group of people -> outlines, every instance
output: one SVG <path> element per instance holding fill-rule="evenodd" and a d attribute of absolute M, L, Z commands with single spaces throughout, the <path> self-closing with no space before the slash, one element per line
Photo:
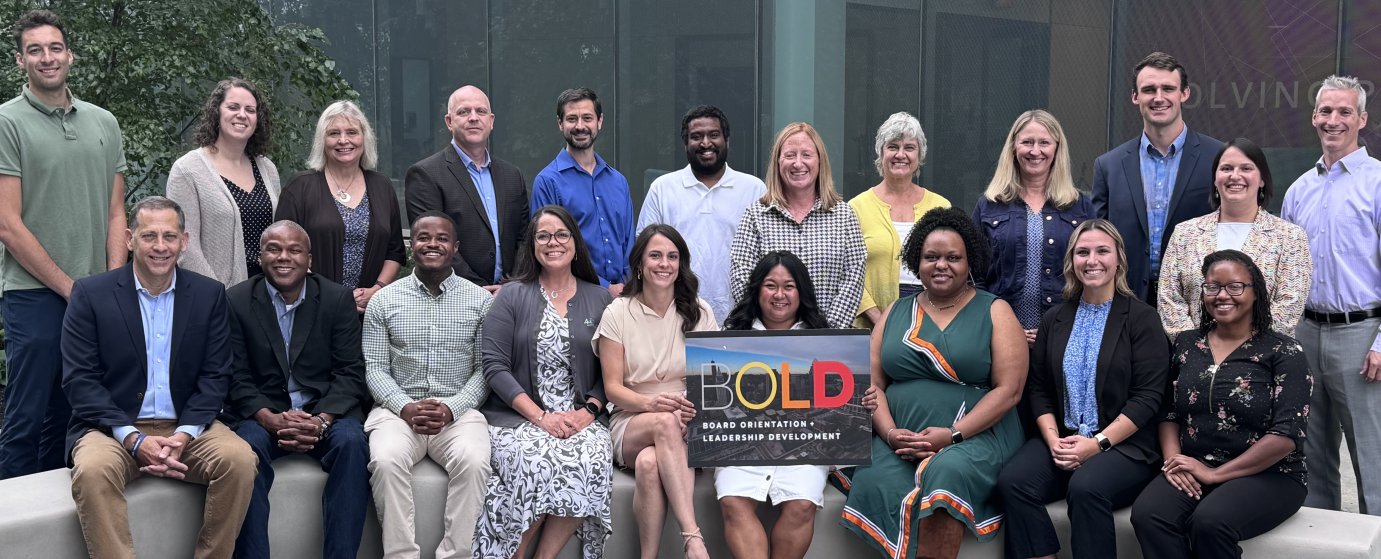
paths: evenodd
<path fill-rule="evenodd" d="M 693 503 L 685 433 L 697 410 L 685 394 L 685 334 L 692 331 L 870 327 L 872 381 L 862 401 L 873 417 L 872 464 L 833 472 L 824 466 L 722 468 L 713 473 L 729 548 L 736 557 L 804 556 L 830 481 L 848 494 L 841 523 L 887 556 L 955 557 L 966 531 L 985 542 L 1002 532 L 1009 557 L 1050 557 L 1061 547 L 1044 504 L 1068 499 L 1075 557 L 1115 556 L 1112 511 L 1128 505 L 1146 557 L 1240 557 L 1237 542 L 1272 529 L 1303 505 L 1339 509 L 1338 444 L 1347 435 L 1356 465 L 1381 460 L 1381 409 L 1369 405 L 1381 379 L 1381 166 L 1359 143 L 1367 94 L 1353 77 L 1324 79 L 1312 115 L 1324 156 L 1288 189 L 1280 218 L 1266 211 L 1275 189 L 1262 148 L 1244 138 L 1223 143 L 1186 127 L 1180 109 L 1191 93 L 1185 69 L 1169 55 L 1153 52 L 1131 71 L 1144 133 L 1098 158 L 1091 200 L 1074 186 L 1066 136 L 1053 114 L 1035 109 L 1016 118 L 978 207 L 967 213 L 916 182 L 928 146 L 921 124 L 907 112 L 889 116 L 875 136 L 877 184 L 847 202 L 834 184 L 823 140 L 809 123 L 790 123 L 774 139 L 764 181 L 728 167 L 730 120 L 714 106 L 693 107 L 680 123 L 688 166 L 654 180 L 636 222 L 627 180 L 593 150 L 604 116 L 594 91 L 569 89 L 556 99 L 557 125 L 567 144 L 527 187 L 522 171 L 489 153 L 495 115 L 483 90 L 465 85 L 449 96 L 444 117 L 452 142 L 407 170 L 401 209 L 389 178 L 375 170 L 378 140 L 360 107 L 342 100 L 322 111 L 305 171 L 283 185 L 271 160 L 271 106 L 251 82 L 228 78 L 214 87 L 195 129 L 195 148 L 169 170 L 166 195 L 140 199 L 126 217 L 120 131 L 110 113 L 75 98 L 65 85 L 72 54 L 59 18 L 41 9 L 21 17 L 14 34 L 29 84 L 0 110 L 0 276 L 9 376 L 0 476 L 11 477 L 69 465 L 82 531 L 92 557 L 133 557 L 123 486 L 142 474 L 207 485 L 207 504 L 195 557 L 267 557 L 273 461 L 290 453 L 312 456 L 328 474 L 323 506 L 325 557 L 356 556 L 370 499 L 378 511 L 386 557 L 417 557 L 411 468 L 428 456 L 449 475 L 440 557 L 553 557 L 577 534 L 585 557 L 599 557 L 614 526 L 609 512 L 614 467 L 634 471 L 634 508 L 642 557 L 657 557 L 668 509 L 679 525 L 686 557 L 707 556 Z M 1381 510 L 1381 471 L 1358 470 L 1362 512 Z M 403 208 L 410 223 L 412 274 L 404 270 Z M 756 516 L 763 502 L 780 509 L 770 533 Z"/>

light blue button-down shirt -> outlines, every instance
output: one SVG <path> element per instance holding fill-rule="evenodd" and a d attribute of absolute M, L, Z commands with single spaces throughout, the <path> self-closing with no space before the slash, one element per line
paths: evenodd
<path fill-rule="evenodd" d="M 1381 161 L 1369 156 L 1364 146 L 1326 167 L 1322 158 L 1294 182 L 1286 192 L 1281 211 L 1281 217 L 1303 228 L 1308 236 L 1314 270 L 1305 308 L 1318 312 L 1333 313 L 1363 310 L 1381 307 Z M 1371 346 L 1371 351 L 1381 351 L 1381 330 Z"/>
<path fill-rule="evenodd" d="M 138 420 L 160 420 L 177 419 L 177 412 L 172 400 L 170 382 L 171 342 L 177 273 L 175 269 L 168 289 L 155 296 L 144 287 L 135 273 L 134 278 L 140 309 L 146 351 L 147 385 L 138 416 Z M 205 425 L 178 425 L 177 431 L 186 433 L 195 439 L 204 431 Z M 130 433 L 138 430 L 132 425 L 113 428 L 112 432 L 117 441 L 123 442 Z"/>
<path fill-rule="evenodd" d="M 291 341 L 296 309 L 305 301 L 305 283 L 299 292 L 296 301 L 290 304 L 286 302 L 281 293 L 273 286 L 271 282 L 265 281 L 265 285 L 274 308 L 285 350 L 285 362 L 291 363 Z M 287 384 L 293 409 L 301 410 L 305 404 L 315 398 L 315 393 L 299 384 L 289 370 L 287 376 Z"/>
<path fill-rule="evenodd" d="M 1146 205 L 1150 252 L 1150 268 L 1152 275 L 1157 274 L 1160 268 L 1161 248 L 1184 144 L 1186 140 L 1188 127 L 1184 127 L 1172 143 L 1167 154 L 1161 154 L 1143 132 L 1141 139 L 1140 168 Z"/>
<path fill-rule="evenodd" d="M 453 139 L 451 144 L 465 165 L 482 201 L 491 230 L 494 234 L 495 262 L 493 273 L 493 281 L 497 284 L 502 276 L 502 252 L 499 242 L 499 222 L 496 194 L 490 170 L 491 159 L 486 149 L 484 162 L 476 163 Z"/>

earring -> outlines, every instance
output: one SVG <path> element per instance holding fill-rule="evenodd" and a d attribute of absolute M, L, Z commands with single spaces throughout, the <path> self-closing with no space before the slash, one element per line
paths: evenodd
<path fill-rule="evenodd" d="M 976 281 L 973 275 L 971 269 L 968 274 L 969 278 L 968 279 L 968 285 L 971 286 L 976 286 Z"/>
<path fill-rule="evenodd" d="M 636 276 L 638 281 L 640 281 L 642 280 L 642 276 L 641 271 L 639 271 Z"/>

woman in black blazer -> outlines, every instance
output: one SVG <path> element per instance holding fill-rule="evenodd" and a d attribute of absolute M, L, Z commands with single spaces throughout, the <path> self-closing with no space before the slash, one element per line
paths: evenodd
<path fill-rule="evenodd" d="M 1084 222 L 1074 230 L 1064 260 L 1065 302 L 1044 314 L 1033 348 L 1024 401 L 1038 424 L 1040 437 L 1028 440 L 1000 473 L 997 488 L 1006 505 L 1005 542 L 1007 558 L 1054 557 L 1061 547 L 1044 505 L 1059 499 L 1067 499 L 1071 523 L 1078 528 L 1071 534 L 1074 558 L 1116 557 L 1112 511 L 1130 505 L 1155 472 L 1160 460 L 1154 430 L 1147 428 L 1160 408 L 1166 386 L 1170 345 L 1155 309 L 1136 299 L 1126 281 L 1127 260 L 1122 238 L 1109 221 L 1098 219 Z"/>

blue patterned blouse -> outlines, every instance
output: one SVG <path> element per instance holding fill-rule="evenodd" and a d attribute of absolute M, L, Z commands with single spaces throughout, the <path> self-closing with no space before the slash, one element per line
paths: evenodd
<path fill-rule="evenodd" d="M 1090 437 L 1100 429 L 1096 391 L 1096 369 L 1103 335 L 1113 300 L 1096 305 L 1087 303 L 1081 300 L 1077 309 L 1074 324 L 1064 356 L 1063 367 L 1065 374 L 1065 395 L 1066 401 L 1064 423 L 1067 428 L 1078 431 L 1081 436 Z"/>

